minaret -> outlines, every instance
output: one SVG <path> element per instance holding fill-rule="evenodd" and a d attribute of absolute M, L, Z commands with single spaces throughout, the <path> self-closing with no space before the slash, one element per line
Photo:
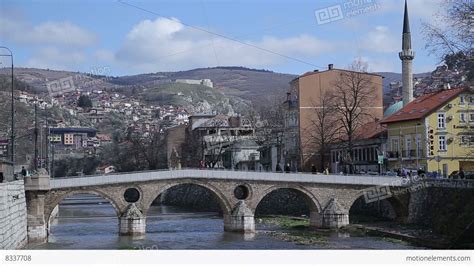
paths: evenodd
<path fill-rule="evenodd" d="M 413 100 L 413 84 L 412 61 L 415 56 L 415 52 L 411 50 L 411 36 L 410 31 L 408 14 L 407 1 L 405 0 L 404 21 L 403 25 L 402 46 L 402 50 L 399 54 L 399 57 L 402 61 L 402 75 L 403 81 L 402 79 L 403 85 L 403 107 Z"/>

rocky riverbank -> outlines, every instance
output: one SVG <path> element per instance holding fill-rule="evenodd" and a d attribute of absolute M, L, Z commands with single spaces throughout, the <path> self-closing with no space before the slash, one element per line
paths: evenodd
<path fill-rule="evenodd" d="M 256 222 L 264 229 L 260 233 L 271 236 L 277 239 L 304 245 L 317 245 L 323 248 L 330 248 L 328 239 L 332 237 L 377 237 L 384 241 L 394 243 L 405 245 L 411 244 L 419 247 L 436 249 L 453 248 L 450 243 L 449 239 L 438 234 L 433 233 L 430 229 L 423 228 L 418 226 L 401 225 L 394 223 L 388 223 L 384 222 L 364 225 L 354 224 L 338 230 L 321 229 L 313 230 L 309 230 L 309 219 L 305 217 L 273 216 L 267 216 L 265 217 L 257 218 Z"/>
<path fill-rule="evenodd" d="M 273 216 L 264 216 L 266 217 L 257 218 L 256 222 L 261 225 L 264 229 L 259 231 L 259 233 L 265 234 L 277 239 L 285 241 L 292 242 L 303 245 L 312 245 L 325 246 L 327 243 L 327 236 L 319 231 L 309 231 L 309 219 L 306 217 Z"/>

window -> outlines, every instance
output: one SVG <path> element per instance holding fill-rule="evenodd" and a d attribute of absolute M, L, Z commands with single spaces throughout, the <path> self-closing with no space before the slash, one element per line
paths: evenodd
<path fill-rule="evenodd" d="M 469 118 L 470 122 L 473 122 L 474 120 L 474 113 L 470 113 L 469 115 L 470 119 Z"/>
<path fill-rule="evenodd" d="M 465 103 L 465 97 L 464 96 L 460 96 L 460 100 L 459 104 L 462 105 L 466 104 Z"/>
<path fill-rule="evenodd" d="M 467 135 L 467 136 L 465 135 L 463 136 L 461 136 L 460 143 L 460 145 L 465 145 L 474 146 L 474 136 Z"/>
<path fill-rule="evenodd" d="M 445 113 L 438 113 L 438 129 L 445 129 L 446 127 L 446 120 Z"/>
<path fill-rule="evenodd" d="M 474 96 L 470 96 L 469 99 L 469 103 L 470 105 L 474 105 Z"/>
<path fill-rule="evenodd" d="M 459 119 L 460 121 L 460 123 L 465 123 L 465 113 L 460 113 Z"/>
<path fill-rule="evenodd" d="M 448 150 L 446 148 L 446 136 L 440 136 L 438 137 L 439 143 L 439 149 L 440 151 L 444 151 Z"/>
<path fill-rule="evenodd" d="M 417 135 L 416 138 L 416 155 L 417 157 L 421 157 L 422 153 L 421 135 Z"/>
<path fill-rule="evenodd" d="M 411 141 L 411 136 L 409 135 L 405 137 L 405 157 L 410 157 Z"/>
<path fill-rule="evenodd" d="M 397 139 L 392 139 L 392 151 L 394 152 L 398 152 L 399 150 L 399 140 Z"/>
<path fill-rule="evenodd" d="M 70 145 L 74 144 L 74 135 L 72 134 L 64 134 L 64 144 L 66 145 Z"/>

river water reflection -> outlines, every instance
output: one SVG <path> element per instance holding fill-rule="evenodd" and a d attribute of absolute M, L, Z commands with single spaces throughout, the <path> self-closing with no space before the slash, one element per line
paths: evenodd
<path fill-rule="evenodd" d="M 147 231 L 145 239 L 134 239 L 130 237 L 118 236 L 118 221 L 114 208 L 104 200 L 90 195 L 79 195 L 65 200 L 60 204 L 58 216 L 51 225 L 51 233 L 48 243 L 40 245 L 26 247 L 33 249 L 410 249 L 417 248 L 407 244 L 376 237 L 360 236 L 351 236 L 347 234 L 332 234 L 328 235 L 324 244 L 312 245 L 302 245 L 277 239 L 263 232 L 270 230 L 283 230 L 271 225 L 257 224 L 257 234 L 247 235 L 223 232 L 223 220 L 217 213 L 195 212 L 179 208 L 167 206 L 152 206 L 147 215 Z"/>

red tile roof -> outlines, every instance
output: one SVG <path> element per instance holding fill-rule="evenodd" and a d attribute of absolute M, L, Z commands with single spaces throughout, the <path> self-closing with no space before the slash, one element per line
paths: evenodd
<path fill-rule="evenodd" d="M 377 138 L 387 130 L 387 126 L 383 124 L 381 124 L 381 121 L 372 121 L 359 127 L 354 133 L 354 139 L 355 141 L 372 139 Z M 346 141 L 348 140 L 347 135 L 343 135 L 341 139 L 341 141 Z"/>
<path fill-rule="evenodd" d="M 366 124 L 359 128 L 355 133 L 356 137 L 358 140 L 367 139 L 371 139 L 380 136 L 383 132 L 387 130 L 387 127 L 379 121 L 374 121 Z"/>
<path fill-rule="evenodd" d="M 385 124 L 388 123 L 413 120 L 418 119 L 425 117 L 430 114 L 436 110 L 441 106 L 448 102 L 454 98 L 464 90 L 463 88 L 457 88 L 455 89 L 444 90 L 436 92 L 423 95 L 415 99 L 397 112 L 390 116 L 383 119 L 381 122 Z"/>

